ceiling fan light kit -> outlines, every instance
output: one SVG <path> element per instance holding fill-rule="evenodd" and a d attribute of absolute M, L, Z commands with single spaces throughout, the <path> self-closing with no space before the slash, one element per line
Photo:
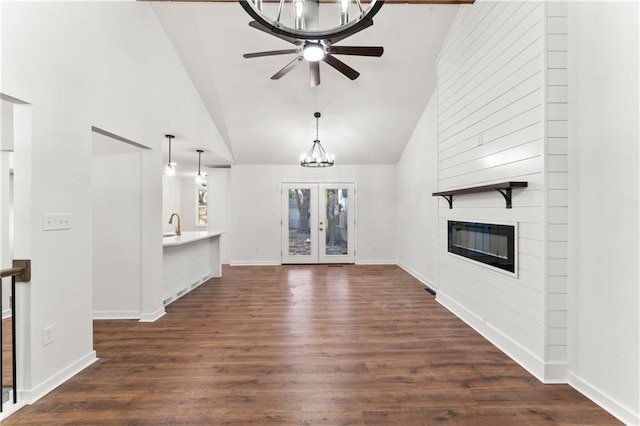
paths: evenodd
<path fill-rule="evenodd" d="M 380 57 L 383 53 L 383 47 L 333 46 L 338 42 L 373 25 L 373 17 L 382 6 L 385 0 L 374 0 L 368 3 L 363 1 L 337 0 L 337 4 L 320 2 L 319 0 L 292 0 L 293 26 L 289 26 L 283 15 L 285 0 L 280 0 L 275 18 L 268 15 L 263 11 L 262 0 L 239 0 L 241 5 L 254 20 L 249 22 L 249 26 L 295 45 L 298 48 L 244 54 L 244 58 L 251 58 L 289 54 L 294 54 L 298 56 L 274 74 L 270 79 L 277 80 L 284 76 L 303 60 L 309 61 L 310 79 L 310 86 L 320 85 L 319 61 L 324 62 L 353 81 L 361 74 L 333 55 L 346 55 Z M 333 7 L 336 14 L 335 22 L 339 24 L 331 28 L 320 28 L 320 4 Z M 349 18 L 349 9 L 353 2 L 359 13 L 353 20 Z"/>
<path fill-rule="evenodd" d="M 320 43 L 312 42 L 306 42 L 302 50 L 302 54 L 303 58 L 310 62 L 317 62 L 323 59 L 325 55 L 325 50 L 324 46 Z"/>

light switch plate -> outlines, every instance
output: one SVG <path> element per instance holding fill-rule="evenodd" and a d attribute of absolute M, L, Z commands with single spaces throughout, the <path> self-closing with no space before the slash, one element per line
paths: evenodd
<path fill-rule="evenodd" d="M 43 231 L 62 230 L 66 230 L 71 229 L 71 214 L 43 214 Z"/>

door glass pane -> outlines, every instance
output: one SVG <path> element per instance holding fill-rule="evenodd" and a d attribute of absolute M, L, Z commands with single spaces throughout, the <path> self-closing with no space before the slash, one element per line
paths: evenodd
<path fill-rule="evenodd" d="M 325 194 L 326 198 L 326 216 L 325 220 L 326 226 L 326 255 L 348 255 L 348 234 L 347 230 L 348 208 L 348 189 L 327 189 Z"/>
<path fill-rule="evenodd" d="M 289 189 L 289 212 L 288 216 L 289 238 L 289 255 L 311 255 L 310 216 L 310 211 L 311 205 L 310 201 L 311 193 L 311 189 Z"/>

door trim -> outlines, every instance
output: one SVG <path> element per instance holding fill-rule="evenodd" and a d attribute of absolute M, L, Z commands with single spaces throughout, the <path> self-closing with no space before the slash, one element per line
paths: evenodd
<path fill-rule="evenodd" d="M 328 264 L 335 263 L 358 264 L 357 251 L 358 242 L 357 219 L 357 181 L 343 180 L 280 180 L 280 222 L 281 230 L 280 245 L 281 249 L 280 264 L 296 264 L 305 263 Z M 323 262 L 319 260 L 322 258 L 318 248 L 316 248 L 314 259 L 309 258 L 309 262 L 299 261 L 291 261 L 294 259 L 286 259 L 285 252 L 285 229 L 288 234 L 288 225 L 285 221 L 284 215 L 285 211 L 284 200 L 283 195 L 285 188 L 289 189 L 293 185 L 302 187 L 314 185 L 317 189 L 316 197 L 319 199 L 319 192 L 321 187 L 329 185 L 348 185 L 353 187 L 353 199 L 349 201 L 349 209 L 351 217 L 350 223 L 353 231 L 352 237 L 349 246 L 349 251 L 353 251 L 353 260 L 346 262 L 342 259 L 338 258 L 334 259 L 327 259 L 325 255 Z M 318 213 L 311 213 L 317 215 Z M 316 226 L 316 232 L 318 227 Z"/>

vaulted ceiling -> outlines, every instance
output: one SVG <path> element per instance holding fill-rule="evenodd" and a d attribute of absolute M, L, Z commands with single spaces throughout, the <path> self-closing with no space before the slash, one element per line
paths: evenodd
<path fill-rule="evenodd" d="M 384 46 L 384 54 L 381 58 L 342 56 L 342 60 L 362 74 L 354 82 L 321 62 L 321 85 L 310 88 L 308 67 L 303 63 L 279 80 L 270 80 L 272 75 L 296 56 L 290 55 L 245 59 L 241 54 L 269 50 L 288 49 L 293 45 L 247 26 L 252 19 L 237 2 L 153 2 L 152 7 L 238 164 L 297 164 L 301 154 L 309 150 L 316 133 L 314 111 L 323 113 L 319 121 L 319 138 L 326 150 L 335 155 L 336 164 L 396 164 L 418 121 L 435 87 L 435 64 L 437 56 L 459 7 L 451 4 L 408 4 L 387 0 L 374 19 L 374 25 L 342 41 L 339 45 L 362 46 Z M 198 141 L 180 141 L 178 137 L 174 144 L 174 157 L 197 163 L 195 151 Z M 229 164 L 214 153 L 206 152 L 202 160 L 205 166 Z"/>

